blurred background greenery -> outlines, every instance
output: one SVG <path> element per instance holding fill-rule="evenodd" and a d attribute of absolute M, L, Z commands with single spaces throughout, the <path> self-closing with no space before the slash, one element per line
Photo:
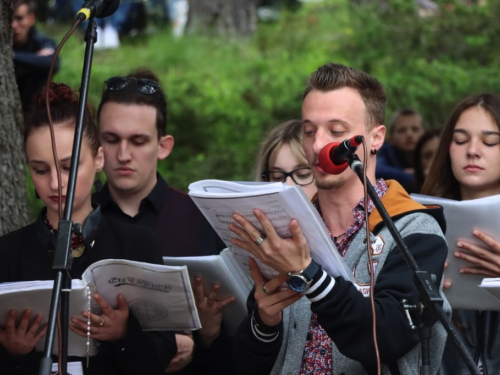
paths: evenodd
<path fill-rule="evenodd" d="M 123 75 L 138 67 L 149 67 L 159 76 L 168 97 L 169 109 L 168 132 L 175 136 L 175 146 L 171 155 L 160 166 L 160 172 L 172 186 L 185 190 L 192 181 L 209 178 L 250 180 L 256 151 L 266 131 L 280 121 L 300 117 L 301 98 L 309 74 L 325 62 L 337 62 L 361 69 L 377 77 L 387 89 L 388 99 L 387 119 L 397 109 L 410 106 L 422 112 L 429 128 L 441 127 L 454 104 L 469 94 L 487 91 L 498 92 L 500 85 L 498 70 L 500 59 L 500 0 L 489 0 L 473 5 L 464 0 L 436 0 L 439 10 L 418 13 L 413 0 L 358 1 L 340 0 L 325 0 L 321 2 L 306 2 L 297 11 L 282 10 L 275 21 L 259 23 L 254 34 L 247 38 L 216 37 L 207 35 L 186 35 L 181 39 L 174 39 L 168 28 L 159 28 L 153 33 L 147 33 L 123 40 L 120 49 L 95 51 L 89 96 L 92 103 L 97 107 L 104 81 L 110 76 Z M 79 33 L 71 38 L 61 52 L 61 68 L 54 80 L 79 88 L 84 51 L 83 35 Z M 59 41 L 70 27 L 38 23 L 39 28 Z M 32 202 L 33 209 L 37 211 L 36 203 Z"/>

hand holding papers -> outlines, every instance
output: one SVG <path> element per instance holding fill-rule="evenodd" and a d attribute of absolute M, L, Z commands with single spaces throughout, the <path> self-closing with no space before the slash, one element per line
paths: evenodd
<path fill-rule="evenodd" d="M 70 312 L 70 317 L 81 317 L 82 312 L 88 309 L 87 297 L 97 291 L 108 303 L 113 308 L 117 308 L 117 294 L 122 294 L 127 302 L 129 308 L 140 323 L 143 330 L 193 330 L 201 328 L 186 267 L 170 267 L 126 260 L 115 260 L 109 259 L 97 262 L 88 267 L 82 276 L 82 280 L 72 280 Z M 47 323 L 53 285 L 53 281 L 31 281 L 26 282 L 6 283 L 0 285 L 0 326 L 5 328 L 5 318 L 8 312 L 14 309 L 20 311 L 28 309 L 33 310 L 33 314 L 43 314 L 42 325 Z M 86 344 L 86 338 L 78 336 L 73 332 L 69 332 L 68 354 L 81 357 L 87 355 Z M 95 300 L 90 309 L 93 314 L 101 314 Z M 44 344 L 43 340 L 38 343 L 37 350 L 42 351 Z M 95 355 L 95 346 L 92 341 L 90 352 Z M 53 353 L 57 353 L 57 340 Z"/>
<path fill-rule="evenodd" d="M 412 198 L 423 204 L 440 204 L 443 208 L 447 224 L 446 237 L 449 250 L 447 259 L 449 264 L 444 273 L 444 279 L 451 279 L 452 285 L 450 289 L 444 289 L 445 295 L 453 308 L 477 310 L 500 310 L 500 302 L 487 293 L 479 286 L 485 275 L 489 275 L 484 266 L 484 262 L 490 262 L 492 257 L 500 258 L 500 249 L 496 248 L 499 243 L 500 236 L 498 234 L 499 225 L 500 195 L 492 196 L 484 198 L 464 201 L 457 201 L 448 199 L 412 194 Z M 474 236 L 472 231 L 479 231 L 491 239 L 488 246 L 488 240 L 483 236 Z M 480 274 L 464 274 L 463 270 L 474 268 Z M 483 253 L 482 260 L 476 255 Z M 459 242 L 463 244 L 461 248 L 457 246 Z M 472 264 L 466 259 L 473 260 Z M 459 251 L 458 257 L 454 254 Z M 481 237 L 486 239 L 481 241 Z"/>
<path fill-rule="evenodd" d="M 352 273 L 336 250 L 322 219 L 299 186 L 291 186 L 281 183 L 255 183 L 233 182 L 214 180 L 204 180 L 189 185 L 189 194 L 210 223 L 224 241 L 236 260 L 246 271 L 250 275 L 248 259 L 251 255 L 246 251 L 232 244 L 231 240 L 237 236 L 228 229 L 229 224 L 235 224 L 233 216 L 236 212 L 243 217 L 259 230 L 263 229 L 253 213 L 255 209 L 261 210 L 271 223 L 278 235 L 282 238 L 292 238 L 289 228 L 292 219 L 297 219 L 311 251 L 311 256 L 318 263 L 322 265 L 326 272 L 335 277 L 342 276 L 347 280 L 353 281 Z M 267 279 L 271 279 L 279 273 L 261 262 L 257 262 L 262 272 Z"/>
<path fill-rule="evenodd" d="M 235 297 L 235 301 L 224 308 L 223 315 L 224 324 L 227 332 L 230 336 L 234 336 L 240 323 L 247 314 L 246 300 L 253 286 L 253 280 L 238 263 L 232 253 L 229 249 L 225 249 L 218 255 L 195 257 L 163 257 L 164 264 L 175 266 L 187 265 L 192 283 L 196 283 L 195 278 L 200 275 L 203 277 L 204 287 L 206 291 L 211 289 L 214 284 L 219 284 L 218 299 L 225 299 L 231 296 Z"/>

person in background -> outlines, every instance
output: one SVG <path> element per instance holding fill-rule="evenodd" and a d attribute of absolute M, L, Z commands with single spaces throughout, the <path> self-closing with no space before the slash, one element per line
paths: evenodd
<path fill-rule="evenodd" d="M 12 21 L 13 39 L 14 65 L 16 79 L 21 99 L 22 107 L 24 112 L 28 111 L 33 98 L 42 88 L 46 84 L 49 70 L 55 51 L 56 43 L 50 38 L 37 31 L 35 25 L 35 2 L 30 0 L 16 0 L 13 4 L 13 17 Z M 55 64 L 54 73 L 59 69 L 59 57 Z"/>
<path fill-rule="evenodd" d="M 51 84 L 49 94 L 56 146 L 61 172 L 62 198 L 59 197 L 57 174 L 51 146 L 51 139 L 45 102 L 45 90 L 37 96 L 31 112 L 25 118 L 24 145 L 31 177 L 37 193 L 46 206 L 41 211 L 36 222 L 6 235 L 0 237 L 0 282 L 43 280 L 53 280 L 56 274 L 52 269 L 55 242 L 59 221 L 58 205 L 65 205 L 79 97 L 65 84 Z M 82 235 L 73 235 L 71 249 L 73 256 L 70 278 L 80 279 L 83 273 L 91 264 L 104 259 L 126 259 L 150 263 L 163 264 L 158 245 L 152 232 L 146 229 L 113 220 L 103 216 L 99 206 L 91 204 L 91 192 L 96 173 L 103 167 L 104 156 L 91 110 L 88 105 L 84 115 L 82 144 L 75 189 L 72 222 L 82 224 Z M 67 362 L 81 361 L 86 375 L 123 375 L 162 374 L 177 352 L 174 334 L 170 332 L 144 332 L 128 306 L 123 294 L 118 296 L 118 307 L 114 309 L 96 293 L 93 297 L 102 310 L 102 316 L 83 311 L 81 317 L 71 317 L 70 329 L 80 336 L 87 337 L 88 327 L 91 338 L 99 341 L 97 356 L 91 357 L 87 369 L 84 358 L 70 357 Z M 0 366 L 2 374 L 37 374 L 42 352 L 35 351 L 35 346 L 45 336 L 46 328 L 40 328 L 42 317 L 39 312 L 30 310 L 21 311 L 11 310 L 7 317 L 6 326 L 0 329 Z"/>
<path fill-rule="evenodd" d="M 409 192 L 415 192 L 414 163 L 414 153 L 416 144 L 424 132 L 423 118 L 420 113 L 410 108 L 400 110 L 394 114 L 390 122 L 389 129 L 389 139 L 379 151 L 377 157 L 376 178 L 393 179 L 397 181 Z"/>
<path fill-rule="evenodd" d="M 98 111 L 98 125 L 106 163 L 104 167 L 107 181 L 102 190 L 93 196 L 93 200 L 100 205 L 104 216 L 125 222 L 153 229 L 160 244 L 163 256 L 201 256 L 218 254 L 225 246 L 211 226 L 188 195 L 170 186 L 157 171 L 158 161 L 167 158 L 174 146 L 174 137 L 167 133 L 167 101 L 159 80 L 152 72 L 146 69 L 140 69 L 125 76 L 111 77 L 106 81 Z M 196 355 L 193 359 L 194 341 L 189 335 L 177 334 L 179 352 L 167 371 L 174 372 L 184 369 L 182 373 L 202 374 L 204 370 L 218 372 L 218 362 L 209 360 L 212 354 L 227 343 L 223 335 L 219 337 L 220 330 L 220 322 L 224 301 L 219 301 L 215 304 L 208 304 L 209 290 L 204 298 L 196 298 L 200 318 L 210 322 L 194 333 L 194 338 L 197 342 Z M 202 285 L 201 278 L 197 278 L 195 292 L 198 293 Z M 206 361 L 210 361 L 211 365 L 206 365 Z"/>
<path fill-rule="evenodd" d="M 302 128 L 300 120 L 289 120 L 278 125 L 270 131 L 262 142 L 258 152 L 256 164 L 254 170 L 255 181 L 281 182 L 285 182 L 291 185 L 300 185 L 310 200 L 313 198 L 317 191 L 314 181 L 314 177 L 312 171 L 307 162 L 302 144 Z"/>
<path fill-rule="evenodd" d="M 327 274 L 311 255 L 308 243 L 301 231 L 299 217 L 290 221 L 291 238 L 281 239 L 261 210 L 254 210 L 254 215 L 264 229 L 264 234 L 239 214 L 232 215 L 235 223 L 228 226 L 239 238 L 231 241 L 282 274 L 271 280 L 265 279 L 254 262 L 250 261 L 255 287 L 248 300 L 249 314 L 240 326 L 236 338 L 235 361 L 240 374 L 373 374 L 377 372 L 376 350 L 373 341 L 372 311 L 369 296 L 373 293 L 377 323 L 377 339 L 383 374 L 415 375 L 419 372 L 421 346 L 419 333 L 409 331 L 409 321 L 400 306 L 401 298 L 417 304 L 419 292 L 413 281 L 412 273 L 369 197 L 367 207 L 369 223 L 365 213 L 363 185 L 356 174 L 348 168 L 338 175 L 327 174 L 318 163 L 318 155 L 327 144 L 341 141 L 356 135 L 363 135 L 369 151 L 366 174 L 420 267 L 436 276 L 436 284 L 440 285 L 448 247 L 441 229 L 445 225 L 441 208 L 428 209 L 412 200 L 397 181 L 375 180 L 376 150 L 383 146 L 385 134 L 384 118 L 386 101 L 385 90 L 379 81 L 364 72 L 338 64 L 329 63 L 312 72 L 303 97 L 302 112 L 303 147 L 308 162 L 313 172 L 318 192 L 313 204 L 323 219 L 333 242 L 354 276 L 354 282 Z M 437 371 L 447 334 L 438 321 L 432 327 L 431 359 L 433 374 Z M 374 291 L 369 288 L 371 270 L 368 266 L 367 247 L 371 248 L 376 265 Z M 366 243 L 366 225 L 370 231 L 373 247 Z M 410 313 L 417 327 L 422 319 L 419 314 Z M 281 287 L 285 281 L 289 288 Z"/>
<path fill-rule="evenodd" d="M 428 174 L 432 160 L 438 149 L 441 130 L 430 130 L 425 132 L 417 143 L 415 150 L 414 160 L 415 170 L 415 179 L 416 191 L 419 193 Z"/>
<path fill-rule="evenodd" d="M 500 194 L 500 99 L 498 95 L 485 93 L 470 96 L 459 103 L 450 116 L 443 130 L 437 151 L 422 190 L 422 194 L 457 200 L 471 200 Z M 453 320 L 457 326 L 457 331 L 482 374 L 497 374 L 500 367 L 500 312 L 490 311 L 458 310 L 453 309 Z M 461 268 L 461 273 L 479 275 L 487 277 L 500 277 L 500 243 L 476 228 L 472 234 L 481 242 L 480 246 L 461 240 L 455 244 L 448 245 L 456 248 L 455 257 L 467 261 L 470 265 Z M 458 358 L 458 352 L 450 339 L 448 339 L 439 375 L 464 375 L 470 373 L 462 360 Z M 454 287 L 449 281 L 447 287 Z"/>

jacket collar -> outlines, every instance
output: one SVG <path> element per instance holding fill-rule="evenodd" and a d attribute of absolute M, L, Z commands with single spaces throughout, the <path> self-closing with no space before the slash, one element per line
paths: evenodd
<path fill-rule="evenodd" d="M 386 180 L 386 182 L 388 189 L 384 196 L 380 199 L 386 209 L 390 217 L 394 220 L 411 213 L 424 212 L 434 217 L 442 229 L 443 233 L 446 231 L 446 223 L 445 221 L 442 207 L 437 205 L 429 206 L 425 206 L 413 200 L 402 186 L 396 180 Z M 377 232 L 384 223 L 378 210 L 375 208 L 369 216 L 369 230 Z"/>

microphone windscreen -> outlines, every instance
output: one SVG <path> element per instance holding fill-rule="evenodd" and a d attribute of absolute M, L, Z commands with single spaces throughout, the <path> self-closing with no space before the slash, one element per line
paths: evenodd
<path fill-rule="evenodd" d="M 120 0 L 104 0 L 104 6 L 101 13 L 100 14 L 95 17 L 97 18 L 103 18 L 112 15 L 118 8 L 120 4 Z"/>
<path fill-rule="evenodd" d="M 341 173 L 347 169 L 348 165 L 347 161 L 339 165 L 334 164 L 330 156 L 331 152 L 339 145 L 339 142 L 334 142 L 326 145 L 320 152 L 318 159 L 319 166 L 323 169 L 326 173 L 336 175 Z"/>

